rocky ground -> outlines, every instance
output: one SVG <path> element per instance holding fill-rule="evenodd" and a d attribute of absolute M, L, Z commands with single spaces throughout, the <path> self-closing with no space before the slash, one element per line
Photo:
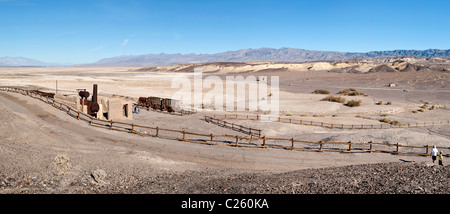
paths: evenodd
<path fill-rule="evenodd" d="M 450 173 L 448 167 L 434 166 L 430 163 L 406 163 L 398 162 L 394 163 L 368 164 L 318 169 L 308 169 L 278 174 L 262 172 L 235 173 L 228 170 L 224 171 L 213 169 L 201 171 L 188 171 L 181 173 L 154 172 L 153 176 L 145 177 L 133 174 L 132 170 L 119 172 L 108 173 L 99 169 L 85 174 L 75 179 L 71 180 L 69 184 L 63 184 L 66 182 L 64 174 L 56 174 L 43 176 L 22 174 L 21 173 L 11 174 L 0 173 L 0 192 L 7 193 L 86 193 L 143 194 L 287 194 L 446 194 L 450 193 L 449 184 Z M 71 164 L 69 159 L 63 165 Z M 55 159 L 55 163 L 62 163 Z"/>

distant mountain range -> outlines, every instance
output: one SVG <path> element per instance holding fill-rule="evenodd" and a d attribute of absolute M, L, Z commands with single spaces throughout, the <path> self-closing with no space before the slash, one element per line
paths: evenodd
<path fill-rule="evenodd" d="M 33 59 L 22 57 L 0 57 L 0 66 L 13 66 L 17 67 L 22 66 L 27 66 L 31 67 L 38 66 L 44 66 L 42 67 L 49 66 L 63 66 L 67 64 L 49 63 L 40 61 Z"/>
<path fill-rule="evenodd" d="M 212 62 L 295 62 L 318 61 L 338 60 L 368 58 L 397 57 L 405 56 L 412 57 L 450 57 L 450 49 L 444 50 L 437 49 L 417 50 L 403 50 L 381 51 L 374 51 L 362 53 L 354 52 L 321 51 L 290 48 L 281 48 L 277 49 L 271 48 L 260 48 L 258 49 L 244 49 L 213 54 L 166 54 L 162 53 L 158 54 L 134 55 L 121 56 L 109 58 L 105 58 L 93 63 L 76 65 L 74 66 L 130 66 L 141 67 L 162 66 L 180 64 L 205 63 Z M 32 59 L 21 57 L 0 57 L 0 66 L 63 66 L 64 64 L 47 63 Z"/>
<path fill-rule="evenodd" d="M 136 66 L 140 67 L 157 66 L 162 66 L 178 64 L 204 63 L 211 62 L 297 62 L 316 61 L 339 60 L 351 59 L 370 58 L 393 57 L 405 56 L 416 57 L 450 57 L 450 49 L 444 50 L 437 49 L 419 50 L 404 50 L 382 51 L 374 51 L 362 53 L 352 52 L 321 51 L 290 48 L 282 48 L 278 49 L 270 48 L 260 48 L 258 49 L 243 49 L 235 51 L 230 51 L 214 54 L 154 54 L 121 56 L 103 59 L 91 64 L 86 64 L 82 66 Z"/>

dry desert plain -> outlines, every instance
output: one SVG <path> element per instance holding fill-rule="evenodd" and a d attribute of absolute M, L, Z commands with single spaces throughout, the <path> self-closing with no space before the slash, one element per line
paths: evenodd
<path fill-rule="evenodd" d="M 78 120 L 40 100 L 16 93 L 0 91 L 0 193 L 7 193 L 448 193 L 449 175 L 448 167 L 432 166 L 430 156 L 394 154 L 390 152 L 319 152 L 280 148 L 238 147 L 225 144 L 213 145 L 140 135 L 93 127 L 83 121 Z M 213 75 L 225 80 L 227 76 L 279 77 L 279 116 L 286 119 L 345 125 L 391 125 L 379 120 L 396 121 L 401 124 L 411 124 L 411 127 L 374 129 L 324 127 L 273 121 L 268 123 L 254 120 L 225 119 L 229 122 L 261 130 L 261 136 L 319 142 L 371 142 L 417 146 L 438 145 L 448 155 L 450 144 L 450 125 L 445 123 L 450 120 L 450 76 L 448 59 L 408 58 L 391 58 L 328 62 L 286 63 L 207 63 L 146 68 L 88 67 L 0 67 L 0 86 L 17 86 L 55 92 L 57 80 L 59 94 L 76 94 L 76 89 L 92 89 L 92 84 L 99 84 L 99 96 L 120 98 L 137 102 L 139 97 L 157 96 L 170 98 L 178 89 L 170 87 L 174 77 L 193 77 L 194 68 L 202 68 L 204 78 Z M 134 114 L 131 120 L 121 122 L 207 134 L 249 136 L 242 132 L 205 122 L 205 116 L 230 114 L 255 115 L 264 112 L 248 111 L 225 112 L 207 105 L 198 109 L 196 114 L 180 116 L 141 109 L 140 114 Z M 348 107 L 342 103 L 322 101 L 325 96 L 340 96 L 346 100 L 362 100 L 359 107 Z M 353 88 L 365 95 L 353 96 L 336 94 L 347 88 Z M 405 148 L 400 149 L 406 152 L 425 153 L 425 148 Z M 316 89 L 328 90 L 330 94 L 313 94 Z M 272 141 L 276 144 L 291 143 Z M 356 144 L 352 151 L 359 151 Z M 424 126 L 414 127 L 425 122 Z"/>

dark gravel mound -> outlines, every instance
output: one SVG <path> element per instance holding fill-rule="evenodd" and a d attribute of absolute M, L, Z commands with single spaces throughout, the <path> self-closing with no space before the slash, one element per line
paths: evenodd
<path fill-rule="evenodd" d="M 421 65 L 410 64 L 412 63 L 407 63 L 406 67 L 402 70 L 400 71 L 403 72 L 409 72 L 424 71 L 428 71 L 430 70 L 426 67 Z"/>
<path fill-rule="evenodd" d="M 373 68 L 369 70 L 369 73 L 384 72 L 396 72 L 398 71 L 386 65 L 380 65 L 378 66 Z"/>
<path fill-rule="evenodd" d="M 310 169 L 278 174 L 263 172 L 231 172 L 226 170 L 208 169 L 201 171 L 189 171 L 181 173 L 156 173 L 150 177 L 128 172 L 107 172 L 101 182 L 94 180 L 92 174 L 87 172 L 82 176 L 69 180 L 62 175 L 55 175 L 50 178 L 42 178 L 36 175 L 30 176 L 18 173 L 12 175 L 0 174 L 0 192 L 7 193 L 126 193 L 157 193 L 161 194 L 172 193 L 184 193 L 189 194 L 204 193 L 223 194 L 227 193 L 240 194 L 319 194 L 325 193 L 334 194 L 384 194 L 388 193 L 401 194 L 449 194 L 449 180 L 450 176 L 448 167 L 436 166 L 431 166 L 424 163 L 406 163 L 400 162 L 395 163 L 370 164 L 318 169 Z"/>

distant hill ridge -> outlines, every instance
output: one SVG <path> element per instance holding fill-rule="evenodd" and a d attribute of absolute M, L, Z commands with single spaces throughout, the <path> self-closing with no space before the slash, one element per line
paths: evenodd
<path fill-rule="evenodd" d="M 94 63 L 85 65 L 129 66 L 162 66 L 180 64 L 196 63 L 219 62 L 302 62 L 311 61 L 334 60 L 356 59 L 365 58 L 399 57 L 403 56 L 412 57 L 450 57 L 450 49 L 444 50 L 437 49 L 417 50 L 403 50 L 381 51 L 374 51 L 362 53 L 356 52 L 321 51 L 290 48 L 282 48 L 278 49 L 270 48 L 260 48 L 258 49 L 243 49 L 235 51 L 230 51 L 214 54 L 169 54 L 159 53 L 161 54 L 132 55 L 115 57 L 102 59 Z"/>
<path fill-rule="evenodd" d="M 26 66 L 34 67 L 35 66 L 43 66 L 41 67 L 50 66 L 63 66 L 68 64 L 54 63 L 49 63 L 40 61 L 33 59 L 22 57 L 0 57 L 0 66 L 11 66 L 15 67 Z"/>
<path fill-rule="evenodd" d="M 444 50 L 438 49 L 416 50 L 373 51 L 364 53 L 354 52 L 321 51 L 292 48 L 281 48 L 277 49 L 271 48 L 259 48 L 257 49 L 243 49 L 235 51 L 229 51 L 213 54 L 167 54 L 163 53 L 157 54 L 133 55 L 105 58 L 93 63 L 74 65 L 77 66 L 133 66 L 139 67 L 162 66 L 181 64 L 220 62 L 299 62 L 316 61 L 339 60 L 392 57 L 450 57 L 450 49 Z M 49 63 L 23 57 L 0 57 L 0 66 L 66 66 L 69 64 Z"/>

